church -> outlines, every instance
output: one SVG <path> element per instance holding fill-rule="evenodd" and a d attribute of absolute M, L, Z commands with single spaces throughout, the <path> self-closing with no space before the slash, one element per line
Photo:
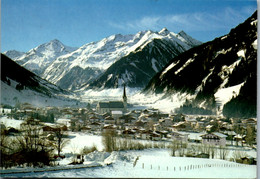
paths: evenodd
<path fill-rule="evenodd" d="M 112 101 L 104 102 L 100 102 L 97 104 L 96 111 L 101 114 L 103 114 L 107 112 L 112 113 L 112 111 L 122 111 L 122 113 L 126 113 L 127 111 L 127 99 L 125 86 L 124 84 L 123 96 L 123 100 L 121 101 Z"/>

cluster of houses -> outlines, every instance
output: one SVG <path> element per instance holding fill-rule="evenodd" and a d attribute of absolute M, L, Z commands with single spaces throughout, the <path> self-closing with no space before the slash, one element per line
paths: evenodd
<path fill-rule="evenodd" d="M 247 136 L 246 130 L 249 125 L 252 128 L 254 132 L 253 144 L 256 144 L 257 118 L 243 119 L 227 119 L 223 117 L 213 116 L 197 116 L 178 114 L 171 114 L 161 113 L 158 109 L 131 110 L 127 109 L 127 99 L 124 87 L 123 97 L 122 101 L 99 102 L 96 107 L 96 109 L 89 108 L 52 107 L 36 108 L 27 103 L 21 105 L 20 109 L 16 111 L 22 119 L 30 118 L 34 114 L 45 115 L 52 114 L 55 124 L 60 124 L 64 130 L 79 131 L 97 134 L 108 131 L 115 131 L 119 136 L 136 139 L 153 140 L 177 140 L 185 142 L 195 142 L 199 143 L 224 146 L 227 144 L 227 140 L 233 142 L 243 145 Z M 47 125 L 43 127 L 43 131 L 51 131 L 55 130 L 54 124 L 44 123 Z"/>
<path fill-rule="evenodd" d="M 91 109 L 61 108 L 50 107 L 48 108 L 31 110 L 30 113 L 37 112 L 43 114 L 52 113 L 55 117 L 54 123 L 44 123 L 43 130 L 47 132 L 54 131 L 56 124 L 60 124 L 64 130 L 78 131 L 99 134 L 108 131 L 115 131 L 120 136 L 134 139 L 155 140 L 157 141 L 162 140 L 177 140 L 185 142 L 194 142 L 215 145 L 225 146 L 227 141 L 227 140 L 234 141 L 234 144 L 240 142 L 242 145 L 245 140 L 246 134 L 238 133 L 234 131 L 234 126 L 239 124 L 237 123 L 234 124 L 235 120 L 232 120 L 228 122 L 221 118 L 210 116 L 190 116 L 179 114 L 168 114 L 162 113 L 158 110 L 154 109 L 137 110 L 133 110 L 125 113 L 121 111 L 108 111 L 104 113 L 99 113 L 95 110 Z M 239 127 L 245 130 L 247 126 L 256 126 L 256 119 L 246 119 L 241 122 Z M 213 126 L 216 128 L 213 132 L 210 131 Z M 31 116 L 26 113 L 27 117 Z"/>

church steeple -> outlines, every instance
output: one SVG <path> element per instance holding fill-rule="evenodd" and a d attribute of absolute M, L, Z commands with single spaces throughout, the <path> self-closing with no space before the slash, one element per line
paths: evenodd
<path fill-rule="evenodd" d="M 123 97 L 123 101 L 125 110 L 127 109 L 127 100 L 126 91 L 126 87 L 124 83 Z"/>

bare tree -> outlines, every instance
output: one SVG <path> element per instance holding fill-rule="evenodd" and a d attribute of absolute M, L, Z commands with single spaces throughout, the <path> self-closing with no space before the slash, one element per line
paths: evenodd
<path fill-rule="evenodd" d="M 177 140 L 173 140 L 170 149 L 171 147 L 171 156 L 175 156 L 174 157 L 176 156 L 176 152 L 181 148 L 181 142 Z"/>
<path fill-rule="evenodd" d="M 215 146 L 209 146 L 209 150 L 211 158 L 214 159 L 215 156 L 217 152 L 217 148 L 216 150 Z"/>
<path fill-rule="evenodd" d="M 12 162 L 17 165 L 27 163 L 27 164 L 35 166 L 40 165 L 49 165 L 50 163 L 51 157 L 50 159 L 53 149 L 53 148 L 50 142 L 43 137 L 41 131 L 41 127 L 39 123 L 33 119 L 31 119 L 25 123 L 21 126 L 21 134 L 15 138 L 11 146 L 13 150 L 12 155 L 11 153 L 9 157 Z"/>
<path fill-rule="evenodd" d="M 56 130 L 54 131 L 55 137 L 55 145 L 54 145 L 58 152 L 58 156 L 60 156 L 60 154 L 62 151 L 62 150 L 66 145 L 69 141 L 65 138 L 66 134 L 67 134 L 66 131 L 63 130 L 61 126 L 56 126 Z"/>
<path fill-rule="evenodd" d="M 102 142 L 105 148 L 105 151 L 110 152 L 111 152 L 117 149 L 118 148 L 116 140 L 116 132 L 113 130 L 108 130 L 110 131 L 106 131 L 102 133 Z"/>
<path fill-rule="evenodd" d="M 226 158 L 229 152 L 229 151 L 226 147 L 222 146 L 219 146 L 219 153 L 220 159 L 226 160 L 228 158 Z"/>
<path fill-rule="evenodd" d="M 247 143 L 248 144 L 251 146 L 253 145 L 256 135 L 256 133 L 253 127 L 249 125 L 248 125 L 246 129 L 246 133 L 247 131 L 246 135 L 245 140 Z"/>

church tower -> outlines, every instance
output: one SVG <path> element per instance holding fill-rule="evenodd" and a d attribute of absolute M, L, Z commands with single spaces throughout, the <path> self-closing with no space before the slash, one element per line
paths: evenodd
<path fill-rule="evenodd" d="M 127 111 L 127 101 L 126 90 L 125 83 L 124 85 L 123 96 L 123 100 L 125 112 Z"/>

